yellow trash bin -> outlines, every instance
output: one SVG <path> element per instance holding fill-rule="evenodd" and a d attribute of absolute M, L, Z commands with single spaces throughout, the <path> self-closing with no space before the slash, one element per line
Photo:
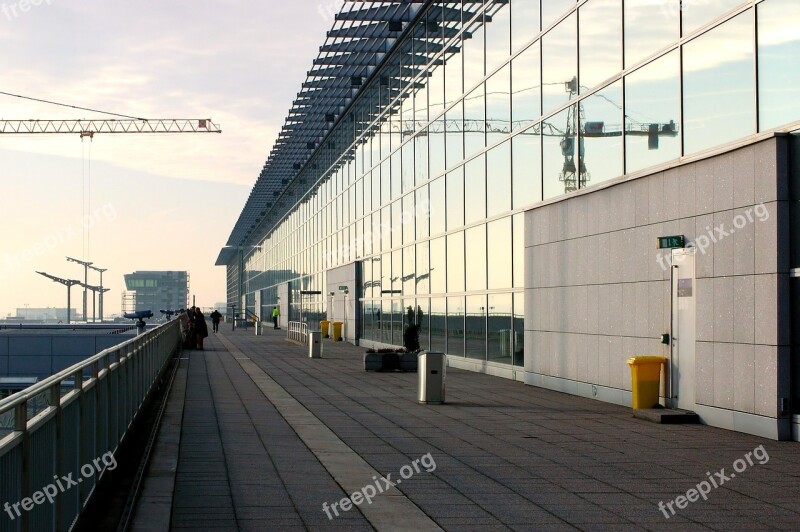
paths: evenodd
<path fill-rule="evenodd" d="M 321 320 L 320 323 L 320 331 L 323 338 L 329 338 L 329 327 L 330 321 L 328 320 Z"/>
<path fill-rule="evenodd" d="M 342 330 L 343 322 L 340 322 L 336 321 L 334 322 L 333 323 L 333 339 L 336 341 L 341 341 L 342 339 Z"/>
<path fill-rule="evenodd" d="M 632 396 L 632 409 L 647 409 L 652 408 L 659 403 L 660 380 L 661 370 L 667 359 L 662 356 L 635 356 L 627 359 L 627 362 L 631 368 L 632 386 L 631 384 Z"/>

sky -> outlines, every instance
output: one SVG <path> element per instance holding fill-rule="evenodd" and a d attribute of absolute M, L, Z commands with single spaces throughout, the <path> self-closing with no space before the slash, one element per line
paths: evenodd
<path fill-rule="evenodd" d="M 99 135 L 82 141 L 78 135 L 0 135 L 0 216 L 5 225 L 0 234 L 0 318 L 15 314 L 18 307 L 66 307 L 66 288 L 34 273 L 38 270 L 66 279 L 83 279 L 83 267 L 65 260 L 68 255 L 108 269 L 104 276 L 106 316 L 120 312 L 125 273 L 141 270 L 188 270 L 191 293 L 201 307 L 225 301 L 225 268 L 214 266 L 220 247 L 224 246 L 291 106 L 342 1 L 333 0 L 196 0 L 144 1 L 110 0 L 0 0 L 0 73 L 0 91 L 131 116 L 151 118 L 210 118 L 221 127 L 223 134 L 171 135 Z M 0 96 L 0 119 L 87 119 L 104 117 L 96 113 Z M 72 307 L 80 309 L 80 289 L 73 288 Z M 89 284 L 99 285 L 99 274 L 90 271 Z"/>

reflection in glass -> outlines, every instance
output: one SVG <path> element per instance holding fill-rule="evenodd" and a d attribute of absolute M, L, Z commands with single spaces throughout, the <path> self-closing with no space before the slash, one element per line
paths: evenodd
<path fill-rule="evenodd" d="M 486 214 L 486 178 L 485 153 L 468 162 L 465 166 L 465 223 L 468 224 L 485 218 Z"/>
<path fill-rule="evenodd" d="M 487 224 L 488 260 L 488 289 L 512 288 L 512 229 L 511 218 L 507 217 Z M 469 254 L 469 244 L 467 250 Z"/>
<path fill-rule="evenodd" d="M 476 296 L 467 296 L 466 301 L 465 338 L 466 336 L 466 357 L 481 360 L 486 360 L 486 295 L 478 295 Z"/>
<path fill-rule="evenodd" d="M 680 0 L 665 0 L 659 5 L 651 0 L 625 0 L 624 16 L 625 20 L 625 58 L 626 68 L 635 64 L 671 43 L 677 41 L 679 37 L 679 26 Z"/>
<path fill-rule="evenodd" d="M 541 139 L 538 126 L 533 126 L 512 138 L 512 151 L 513 159 L 512 180 L 513 208 L 516 209 L 542 200 L 541 147 Z"/>
<path fill-rule="evenodd" d="M 429 179 L 428 152 L 428 139 L 427 134 L 423 132 L 414 137 L 415 150 L 414 148 L 416 165 L 415 170 L 415 178 L 418 185 L 423 183 Z"/>
<path fill-rule="evenodd" d="M 430 240 L 430 289 L 431 293 L 445 293 L 447 290 L 446 284 L 447 270 L 448 265 L 445 242 L 445 236 Z"/>
<path fill-rule="evenodd" d="M 513 327 L 514 331 L 513 338 L 513 364 L 516 366 L 524 366 L 524 334 L 525 300 L 524 293 L 515 293 L 513 296 Z"/>
<path fill-rule="evenodd" d="M 540 45 L 538 41 L 529 47 L 512 61 L 512 129 L 516 130 L 523 125 L 538 118 L 541 113 L 541 90 L 540 67 Z"/>
<path fill-rule="evenodd" d="M 487 139 L 487 145 L 494 144 L 511 131 L 510 69 L 510 66 L 506 66 L 489 78 L 486 83 L 487 90 L 486 101 Z"/>
<path fill-rule="evenodd" d="M 585 180 L 580 186 L 586 186 L 598 183 L 619 176 L 623 174 L 622 123 L 622 82 L 618 81 L 596 93 L 584 98 L 579 104 L 581 108 L 580 118 L 581 146 L 585 151 L 585 155 L 581 157 L 587 169 Z"/>
<path fill-rule="evenodd" d="M 407 142 L 401 147 L 402 167 L 402 192 L 406 192 L 412 189 L 415 183 L 414 178 L 415 163 L 414 150 L 414 142 Z"/>
<path fill-rule="evenodd" d="M 447 346 L 446 353 L 449 355 L 464 357 L 464 317 L 465 319 L 464 297 L 447 297 Z"/>
<path fill-rule="evenodd" d="M 800 34 L 797 30 L 797 22 L 800 18 L 800 3 L 795 0 L 769 0 L 758 5 L 758 26 L 759 120 L 759 129 L 763 131 L 800 119 L 800 70 L 797 63 L 800 56 Z"/>
<path fill-rule="evenodd" d="M 444 104 L 445 100 L 444 95 L 445 73 L 444 68 L 438 67 L 434 64 L 432 68 L 431 75 L 428 79 L 429 109 L 429 115 L 431 119 L 440 114 L 444 109 Z"/>
<path fill-rule="evenodd" d="M 540 9 L 539 0 L 513 0 L 511 7 L 512 41 L 512 53 L 523 45 L 529 43 L 536 35 L 540 29 Z"/>
<path fill-rule="evenodd" d="M 681 4 L 683 35 L 685 36 L 697 29 L 729 11 L 733 8 L 746 2 L 743 0 L 728 0 L 698 1 L 688 2 L 684 0 Z"/>
<path fill-rule="evenodd" d="M 415 245 L 404 247 L 403 252 L 403 263 L 402 276 L 400 280 L 402 284 L 402 293 L 407 296 L 412 295 L 416 293 L 416 266 Z"/>
<path fill-rule="evenodd" d="M 416 199 L 415 218 L 416 216 L 416 239 L 428 238 L 429 234 L 429 217 L 431 208 L 428 193 L 428 185 L 419 188 L 415 191 Z"/>
<path fill-rule="evenodd" d="M 416 245 L 416 249 L 415 292 L 418 294 L 426 294 L 430 293 L 430 279 L 431 275 L 429 257 L 429 242 L 422 242 L 417 244 Z"/>
<path fill-rule="evenodd" d="M 416 302 L 415 322 L 419 328 L 419 336 L 420 348 L 427 351 L 430 347 L 430 318 L 429 299 L 424 298 L 422 299 L 417 299 Z"/>
<path fill-rule="evenodd" d="M 449 55 L 445 55 L 446 59 L 445 70 L 445 82 L 446 106 L 449 106 L 463 95 L 463 54 L 459 53 L 454 53 Z"/>
<path fill-rule="evenodd" d="M 576 0 L 544 0 L 542 3 L 542 27 L 545 28 L 554 22 L 558 17 L 562 15 L 568 10 L 576 5 Z"/>
<path fill-rule="evenodd" d="M 507 60 L 510 53 L 510 36 L 511 26 L 510 17 L 511 11 L 506 0 L 488 0 L 486 3 L 486 16 L 491 18 L 491 22 L 487 22 L 486 29 L 486 67 L 488 72 L 494 69 Z"/>
<path fill-rule="evenodd" d="M 440 175 L 445 171 L 445 122 L 444 117 L 440 117 L 429 125 L 428 133 L 430 154 L 430 174 L 432 178 Z"/>
<path fill-rule="evenodd" d="M 391 344 L 391 315 L 392 317 L 391 308 L 391 301 L 387 300 L 383 300 L 381 303 L 381 309 L 378 315 L 378 322 L 380 333 L 380 340 L 382 343 Z"/>
<path fill-rule="evenodd" d="M 577 34 L 576 15 L 572 14 L 542 38 L 542 63 L 543 109 L 545 113 L 565 103 L 577 94 Z"/>
<path fill-rule="evenodd" d="M 485 84 L 482 84 L 464 98 L 464 135 L 465 157 L 469 157 L 475 153 L 485 148 L 486 144 L 485 137 L 485 99 L 484 90 Z"/>
<path fill-rule="evenodd" d="M 752 37 L 752 13 L 746 12 L 695 39 L 684 46 L 684 147 L 686 155 L 747 136 L 755 132 L 754 85 L 754 63 Z"/>
<path fill-rule="evenodd" d="M 464 68 L 464 87 L 465 91 L 472 89 L 485 75 L 485 62 L 484 37 L 485 29 L 482 23 L 482 14 L 477 18 L 477 22 L 470 25 L 462 35 L 462 53 L 464 60 L 463 64 Z"/>
<path fill-rule="evenodd" d="M 581 93 L 593 87 L 620 71 L 622 67 L 622 4 L 621 0 L 591 0 L 579 8 L 580 26 L 580 43 L 579 48 Z"/>
<path fill-rule="evenodd" d="M 486 228 L 483 224 L 466 230 L 465 235 L 466 273 L 466 290 L 470 291 L 486 289 L 486 261 L 487 257 L 486 242 Z"/>
<path fill-rule="evenodd" d="M 512 301 L 512 294 L 489 294 L 487 355 L 489 361 L 508 364 L 512 364 L 513 340 Z"/>
<path fill-rule="evenodd" d="M 445 177 L 438 178 L 430 183 L 430 231 L 431 235 L 435 235 L 445 231 Z"/>
<path fill-rule="evenodd" d="M 543 148 L 543 198 L 547 199 L 577 190 L 579 177 L 585 174 L 585 168 L 579 166 L 576 135 L 577 127 L 576 105 L 572 105 L 542 122 Z"/>
<path fill-rule="evenodd" d="M 403 339 L 404 325 L 404 309 L 403 300 L 399 299 L 395 299 L 391 301 L 392 316 L 391 321 L 392 340 L 388 343 L 395 345 L 403 345 L 404 343 Z"/>
<path fill-rule="evenodd" d="M 506 212 L 511 208 L 511 142 L 507 141 L 487 151 L 487 216 L 492 216 Z"/>
<path fill-rule="evenodd" d="M 463 109 L 463 101 L 459 101 L 446 113 L 445 119 L 446 153 L 446 167 L 451 168 L 460 162 L 464 159 L 464 132 Z"/>
<path fill-rule="evenodd" d="M 430 303 L 430 346 L 431 350 L 441 352 L 447 352 L 446 336 L 447 330 L 446 298 L 441 297 L 439 298 L 431 298 Z"/>
<path fill-rule="evenodd" d="M 626 172 L 632 172 L 670 160 L 678 158 L 680 154 L 680 143 L 678 123 L 680 116 L 680 106 L 679 55 L 677 50 L 626 76 L 625 84 Z"/>
<path fill-rule="evenodd" d="M 447 260 L 446 264 L 447 274 L 447 292 L 459 292 L 464 290 L 465 282 L 464 239 L 464 232 L 455 233 L 447 235 Z"/>
<path fill-rule="evenodd" d="M 415 241 L 415 216 L 416 208 L 414 200 L 414 193 L 406 194 L 402 199 L 402 208 L 401 217 L 403 236 L 403 243 L 408 244 Z"/>
<path fill-rule="evenodd" d="M 447 211 L 447 230 L 451 230 L 460 227 L 464 226 L 464 167 L 462 166 L 447 174 L 446 181 Z"/>
<path fill-rule="evenodd" d="M 525 250 L 525 228 L 524 213 L 518 213 L 513 216 L 513 286 L 516 288 L 525 288 L 525 283 L 524 274 L 525 268 L 524 264 Z"/>

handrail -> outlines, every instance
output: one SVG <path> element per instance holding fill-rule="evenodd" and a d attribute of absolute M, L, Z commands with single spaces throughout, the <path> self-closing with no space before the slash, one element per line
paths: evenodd
<path fill-rule="evenodd" d="M 298 342 L 304 345 L 308 345 L 308 339 L 309 329 L 308 324 L 304 322 L 291 321 L 288 323 L 287 340 Z"/>
<path fill-rule="evenodd" d="M 125 437 L 173 354 L 182 344 L 182 320 L 177 318 L 103 351 L 0 401 L 0 415 L 13 419 L 9 432 L 0 436 L 0 500 L 12 504 L 33 498 L 36 504 L 17 505 L 14 516 L 0 519 L 0 532 L 7 530 L 70 530 L 95 490 L 98 481 L 115 461 L 114 454 Z M 70 489 L 55 489 L 44 503 L 39 500 L 42 490 L 50 489 L 54 478 L 67 478 L 81 479 Z M 30 417 L 29 408 L 35 399 L 45 407 Z"/>

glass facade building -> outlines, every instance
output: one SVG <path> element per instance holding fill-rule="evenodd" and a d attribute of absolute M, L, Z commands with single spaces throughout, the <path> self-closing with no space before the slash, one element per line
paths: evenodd
<path fill-rule="evenodd" d="M 795 0 L 487 0 L 458 2 L 427 1 L 408 4 L 372 2 L 346 4 L 293 107 L 283 131 L 218 263 L 228 267 L 228 301 L 260 313 L 277 303 L 279 286 L 289 283 L 291 320 L 303 313 L 309 320 L 325 317 L 329 304 L 326 272 L 351 263 L 358 264 L 358 338 L 363 342 L 400 345 L 409 308 L 422 326 L 422 345 L 457 357 L 512 367 L 525 365 L 534 342 L 526 342 L 526 229 L 525 212 L 684 162 L 772 131 L 787 130 L 800 120 L 800 3 Z M 325 126 L 317 137 L 303 137 L 300 149 L 286 149 L 301 122 L 310 119 L 316 107 Z M 342 92 L 324 91 L 327 83 L 344 78 Z M 570 276 L 569 257 L 561 257 L 562 277 Z"/>

